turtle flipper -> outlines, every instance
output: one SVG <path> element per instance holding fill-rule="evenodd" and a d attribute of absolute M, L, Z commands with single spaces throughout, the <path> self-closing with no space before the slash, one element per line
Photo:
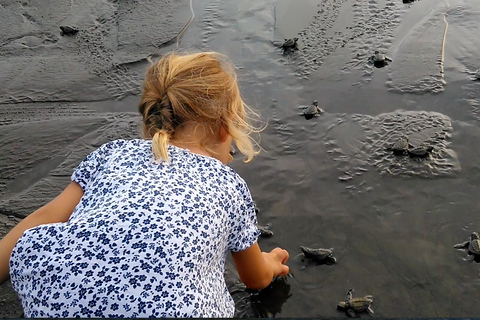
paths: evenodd
<path fill-rule="evenodd" d="M 349 289 L 346 294 L 345 301 L 345 303 L 348 307 L 348 305 L 351 301 L 353 297 L 353 291 L 354 291 L 353 289 Z"/>
<path fill-rule="evenodd" d="M 373 316 L 374 314 L 374 312 L 371 307 L 368 307 L 366 310 L 366 312 L 369 314 L 367 315 Z"/>
<path fill-rule="evenodd" d="M 458 249 L 462 249 L 467 247 L 469 245 L 470 241 L 465 241 L 465 242 L 454 245 L 454 248 Z"/>
<path fill-rule="evenodd" d="M 475 259 L 475 255 L 473 254 L 468 254 L 466 258 L 464 258 L 468 261 L 473 261 Z"/>
<path fill-rule="evenodd" d="M 357 315 L 353 309 L 349 308 L 347 308 L 346 311 L 345 310 L 347 316 L 353 318 L 357 318 L 360 316 L 358 315 Z"/>

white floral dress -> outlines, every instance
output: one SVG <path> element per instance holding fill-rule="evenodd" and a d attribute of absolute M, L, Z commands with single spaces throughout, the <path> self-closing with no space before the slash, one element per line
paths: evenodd
<path fill-rule="evenodd" d="M 242 251 L 256 242 L 259 234 L 252 198 L 244 180 L 230 168 L 215 159 L 172 146 L 167 147 L 171 163 L 154 161 L 150 141 L 139 140 L 117 140 L 103 145 L 84 159 L 72 175 L 72 179 L 82 187 L 84 195 L 67 222 L 42 225 L 26 231 L 16 244 L 10 259 L 10 271 L 11 281 L 20 298 L 26 317 L 233 317 L 234 303 L 227 289 L 224 278 L 225 260 L 229 251 Z"/>

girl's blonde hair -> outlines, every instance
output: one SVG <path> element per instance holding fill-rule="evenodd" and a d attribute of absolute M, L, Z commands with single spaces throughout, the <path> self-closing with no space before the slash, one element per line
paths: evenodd
<path fill-rule="evenodd" d="M 153 152 L 156 159 L 168 160 L 167 147 L 169 141 L 173 140 L 176 129 L 186 122 L 192 122 L 203 125 L 213 133 L 217 132 L 223 126 L 232 137 L 239 151 L 245 155 L 244 162 L 250 162 L 259 151 L 254 147 L 259 145 L 249 136 L 253 132 L 259 132 L 248 122 L 251 116 L 257 116 L 242 100 L 238 86 L 236 74 L 231 64 L 224 55 L 214 52 L 199 53 L 182 55 L 174 53 L 166 55 L 149 67 L 145 78 L 142 97 L 139 106 L 139 111 L 143 117 L 143 136 L 147 139 L 152 139 Z M 199 143 L 210 152 L 209 145 L 209 138 L 207 134 Z"/>

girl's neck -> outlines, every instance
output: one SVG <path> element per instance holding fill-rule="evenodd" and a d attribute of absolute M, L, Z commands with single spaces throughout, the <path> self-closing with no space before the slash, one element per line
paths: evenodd
<path fill-rule="evenodd" d="M 169 143 L 177 147 L 190 150 L 191 152 L 203 155 L 210 157 L 214 157 L 205 147 L 200 144 L 206 134 L 206 130 L 204 126 L 197 123 L 189 122 L 183 124 L 179 127 L 177 129 L 174 136 Z"/>
<path fill-rule="evenodd" d="M 172 145 L 189 150 L 194 153 L 214 158 L 225 164 L 233 160 L 233 159 L 229 152 L 231 147 L 232 138 L 225 129 L 220 128 L 216 132 L 204 125 L 192 122 L 187 122 L 178 127 L 170 142 Z M 201 142 L 209 144 L 205 147 Z"/>
<path fill-rule="evenodd" d="M 198 144 L 179 141 L 170 141 L 170 144 L 175 146 L 179 148 L 186 149 L 194 153 L 206 156 L 211 157 L 213 158 L 212 154 L 209 153 L 205 148 Z"/>

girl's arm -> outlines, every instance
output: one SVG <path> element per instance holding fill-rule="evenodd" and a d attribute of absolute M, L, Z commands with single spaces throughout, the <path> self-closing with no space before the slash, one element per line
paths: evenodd
<path fill-rule="evenodd" d="M 0 242 L 0 284 L 6 281 L 9 276 L 9 260 L 13 249 L 18 240 L 27 229 L 44 224 L 62 222 L 68 221 L 73 211 L 83 195 L 83 189 L 75 182 L 71 182 L 61 194 L 45 205 L 31 214 L 16 225 Z"/>
<path fill-rule="evenodd" d="M 289 257 L 289 255 L 287 251 L 277 247 L 270 252 L 261 252 L 258 243 L 252 244 L 252 246 L 245 250 L 237 252 L 232 252 L 233 259 L 240 277 L 246 286 L 252 289 L 262 289 L 268 286 L 272 281 L 275 276 L 283 276 L 288 274 L 289 268 L 285 264 Z"/>

